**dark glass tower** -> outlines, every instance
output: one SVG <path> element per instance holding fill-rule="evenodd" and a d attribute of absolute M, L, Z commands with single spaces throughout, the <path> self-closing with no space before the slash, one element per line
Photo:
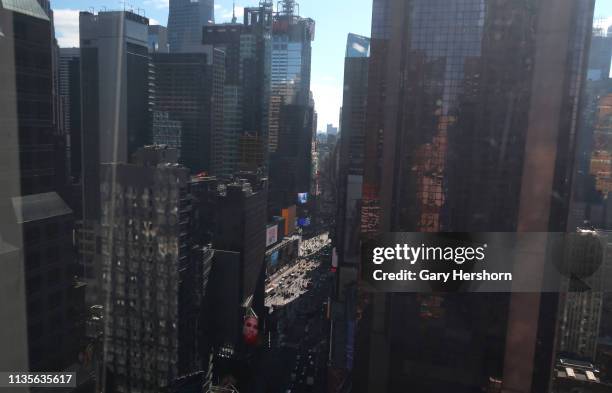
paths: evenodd
<path fill-rule="evenodd" d="M 214 0 L 170 0 L 169 4 L 168 27 L 168 40 L 170 51 L 175 53 L 198 52 L 203 52 L 202 37 L 202 27 L 214 23 Z"/>
<path fill-rule="evenodd" d="M 220 115 L 215 116 L 215 111 L 221 111 L 216 104 L 223 99 L 220 89 L 222 89 L 224 70 L 224 54 L 217 50 L 213 50 L 208 53 L 156 53 L 152 54 L 156 77 L 155 110 L 167 113 L 169 120 L 180 122 L 181 134 L 180 162 L 188 168 L 193 173 L 210 172 L 212 168 L 211 162 L 213 142 L 213 138 L 222 126 L 218 120 Z"/>
<path fill-rule="evenodd" d="M 100 187 L 99 167 L 100 163 L 119 162 L 127 162 L 129 158 L 138 148 L 151 143 L 151 94 L 149 81 L 148 32 L 148 19 L 128 11 L 112 11 L 95 14 L 87 12 L 80 12 L 81 71 L 82 129 L 83 163 L 82 172 L 88 174 L 83 177 L 84 199 L 84 220 L 90 220 L 99 218 L 99 201 Z"/>
<path fill-rule="evenodd" d="M 353 365 L 354 331 L 356 320 L 356 301 L 357 289 L 356 282 L 359 265 L 359 230 L 364 158 L 365 117 L 367 102 L 368 84 L 368 70 L 370 39 L 352 33 L 348 35 L 344 68 L 344 91 L 341 118 L 341 132 L 339 142 L 336 227 L 334 243 L 338 258 L 336 289 L 334 300 L 336 309 L 342 311 L 335 314 L 333 319 L 332 354 L 332 366 L 338 374 L 337 384 L 341 384 L 347 371 L 351 370 Z M 330 134 L 328 126 L 328 140 Z"/>
<path fill-rule="evenodd" d="M 63 161 L 64 152 L 56 147 L 63 146 L 56 131 L 54 113 L 54 83 L 51 23 L 47 14 L 35 0 L 0 1 L 0 84 L 2 91 L 0 102 L 0 117 L 2 141 L 0 165 L 0 280 L 3 326 L 0 330 L 1 344 L 7 355 L 0 360 L 0 368 L 39 371 L 62 371 L 76 361 L 80 336 L 76 329 L 76 320 L 79 316 L 79 299 L 73 280 L 76 270 L 72 239 L 74 224 L 73 212 L 59 195 L 65 182 L 64 172 L 56 166 L 58 160 Z"/>
<path fill-rule="evenodd" d="M 580 90 L 584 76 L 594 2 L 535 0 L 521 2 L 492 0 L 424 1 L 376 0 L 373 9 L 372 38 L 366 130 L 362 222 L 362 234 L 370 237 L 382 232 L 541 231 L 562 231 L 566 230 Z M 418 392 L 470 392 L 486 390 L 491 380 L 501 381 L 503 391 L 522 392 L 547 391 L 554 352 L 557 296 L 545 294 L 453 295 L 361 294 L 354 391 L 404 391 L 407 386 Z M 538 271 L 541 261 L 530 261 L 530 274 Z"/>

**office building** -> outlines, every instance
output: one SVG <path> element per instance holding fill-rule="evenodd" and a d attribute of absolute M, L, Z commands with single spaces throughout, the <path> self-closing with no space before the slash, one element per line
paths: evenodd
<path fill-rule="evenodd" d="M 75 320 L 79 315 L 77 308 L 79 303 L 74 281 L 75 263 L 72 240 L 74 221 L 72 212 L 60 195 L 66 182 L 65 173 L 61 168 L 64 154 L 63 140 L 58 140 L 54 101 L 53 39 L 50 18 L 36 0 L 0 1 L 0 51 L 3 55 L 0 60 L 0 83 L 3 87 L 0 109 L 3 137 L 0 171 L 0 256 L 3 267 L 2 278 L 2 347 L 6 349 L 6 357 L 1 357 L 2 368 L 38 371 L 62 371 L 76 361 L 80 338 Z"/>
<path fill-rule="evenodd" d="M 270 199 L 268 208 L 270 216 L 278 215 L 282 209 L 297 202 L 298 194 L 310 194 L 312 183 L 312 160 L 313 140 L 316 127 L 313 102 L 310 91 L 311 43 L 314 38 L 315 24 L 312 19 L 300 17 L 297 13 L 298 5 L 292 0 L 279 2 L 279 9 L 274 17 L 272 37 L 272 66 L 269 117 L 269 135 L 268 142 L 270 157 Z M 307 215 L 300 205 L 298 215 L 301 217 Z"/>
<path fill-rule="evenodd" d="M 154 105 L 155 111 L 167 113 L 168 121 L 180 122 L 181 133 L 180 140 L 180 163 L 190 169 L 191 173 L 211 172 L 214 141 L 222 126 L 222 112 L 224 65 L 224 53 L 215 49 L 204 53 L 153 53 L 152 57 L 155 73 L 155 94 Z"/>
<path fill-rule="evenodd" d="M 80 48 L 60 48 L 59 57 L 59 91 L 60 97 L 63 128 L 69 142 L 67 146 L 68 151 L 70 174 L 72 183 L 79 183 L 81 178 L 81 112 L 80 89 Z"/>
<path fill-rule="evenodd" d="M 593 363 L 577 360 L 564 358 L 560 358 L 554 365 L 552 388 L 551 392 L 556 393 L 568 393 L 578 391 L 592 393 L 603 393 L 609 391 L 612 387 L 612 385 L 601 380 L 600 376 L 600 372 Z"/>
<path fill-rule="evenodd" d="M 334 326 L 332 338 L 332 368 L 349 371 L 352 367 L 356 313 L 357 278 L 360 251 L 359 240 L 359 232 L 361 197 L 363 181 L 365 121 L 368 87 L 369 38 L 349 33 L 347 40 L 344 70 L 344 92 L 341 119 L 341 132 L 339 141 L 338 157 L 336 226 L 334 244 L 338 260 L 336 280 L 337 286 L 333 307 L 337 310 L 333 322 Z M 328 126 L 327 136 L 329 139 L 330 131 Z"/>
<path fill-rule="evenodd" d="M 82 216 L 83 204 L 82 169 L 82 137 L 81 126 L 80 49 L 76 48 L 60 48 L 58 63 L 58 87 L 61 119 L 60 120 L 62 130 L 66 143 L 67 172 L 69 192 L 67 196 L 67 202 L 73 211 L 75 219 L 80 220 Z"/>
<path fill-rule="evenodd" d="M 189 369 L 195 360 L 190 356 L 181 364 L 178 349 L 195 348 L 194 340 L 181 346 L 180 333 L 193 340 L 193 311 L 190 302 L 180 297 L 182 291 L 191 293 L 192 284 L 184 286 L 187 272 L 202 266 L 205 260 L 193 261 L 189 230 L 190 200 L 188 196 L 189 171 L 177 163 L 177 151 L 163 146 L 147 146 L 134 153 L 133 164 L 111 163 L 102 165 L 101 267 L 101 299 L 105 314 L 105 339 L 104 363 L 108 370 L 101 386 L 117 392 L 156 392 L 165 387 L 178 376 L 178 365 Z M 185 300 L 184 304 L 179 306 L 180 300 Z M 180 323 L 181 313 L 185 318 Z"/>
<path fill-rule="evenodd" d="M 255 171 L 266 166 L 267 146 L 268 109 L 270 74 L 270 54 L 271 48 L 270 37 L 272 26 L 272 2 L 261 1 L 258 7 L 245 8 L 243 23 L 235 23 L 206 26 L 203 31 L 203 43 L 225 52 L 225 79 L 223 87 L 223 129 L 219 139 L 215 141 L 213 148 L 215 152 L 215 166 L 212 174 L 219 176 L 230 176 L 240 170 Z"/>
<path fill-rule="evenodd" d="M 278 144 L 281 116 L 281 108 L 285 105 L 308 105 L 310 96 L 311 43 L 314 39 L 315 29 L 315 22 L 309 18 L 303 18 L 296 14 L 296 5 L 294 0 L 284 0 L 279 3 L 280 9 L 274 18 L 272 40 L 272 65 L 269 116 L 269 149 L 271 154 L 277 150 Z"/>
<path fill-rule="evenodd" d="M 28 341 L 29 369 L 33 371 L 65 370 L 77 362 L 77 354 L 85 348 L 83 322 L 84 299 L 75 278 L 77 274 L 76 256 L 73 244 L 74 219 L 72 211 L 56 192 L 49 192 L 12 198 L 17 223 L 22 227 L 24 235 L 24 259 L 28 322 Z"/>
<path fill-rule="evenodd" d="M 177 150 L 179 158 L 180 157 L 182 144 L 182 129 L 181 122 L 176 120 L 170 120 L 168 112 L 154 111 L 153 114 L 153 121 L 152 125 L 153 129 L 153 143 L 156 145 L 164 145 Z"/>
<path fill-rule="evenodd" d="M 311 190 L 312 171 L 312 142 L 314 138 L 314 128 L 313 121 L 314 117 L 313 108 L 308 105 L 283 105 L 281 108 L 278 135 L 278 142 L 275 152 L 271 153 L 270 164 L 270 187 L 269 210 L 270 214 L 278 215 L 282 208 L 298 203 L 298 194 L 309 194 Z"/>
<path fill-rule="evenodd" d="M 327 124 L 326 132 L 328 136 L 330 135 L 337 136 L 338 132 L 338 127 L 334 127 L 333 124 Z"/>
<path fill-rule="evenodd" d="M 169 53 L 168 34 L 166 26 L 156 25 L 149 25 L 148 32 L 148 45 L 150 53 Z"/>
<path fill-rule="evenodd" d="M 264 315 L 263 303 L 264 289 L 261 283 L 265 274 L 264 262 L 266 246 L 266 204 L 267 188 L 266 181 L 255 175 L 243 174 L 231 182 L 220 186 L 216 194 L 213 241 L 214 253 L 210 287 L 214 318 L 211 323 L 213 351 L 216 357 L 215 370 L 220 375 L 232 368 L 231 363 L 246 358 L 250 350 L 245 347 L 242 338 L 243 317 L 252 309 L 259 315 Z M 220 355 L 224 350 L 231 352 L 231 355 Z"/>
<path fill-rule="evenodd" d="M 372 34 L 369 69 L 365 140 L 365 157 L 361 231 L 365 238 L 386 232 L 415 232 L 564 231 L 567 227 L 570 197 L 580 92 L 584 79 L 594 2 L 564 2 L 541 0 L 529 4 L 513 2 L 423 1 L 376 0 L 373 5 Z M 361 293 L 353 386 L 355 392 L 402 391 L 406 385 L 419 392 L 469 392 L 484 389 L 491 378 L 501 381 L 502 391 L 525 392 L 548 390 L 554 350 L 558 297 L 554 294 L 403 294 Z M 540 274 L 543 261 L 531 258 L 526 269 L 514 269 L 519 274 Z"/>
<path fill-rule="evenodd" d="M 572 211 L 570 229 L 582 227 L 586 224 L 599 229 L 608 229 L 612 228 L 611 214 L 609 193 L 612 189 L 612 167 L 610 163 L 609 151 L 606 147 L 609 143 L 612 133 L 609 126 L 609 119 L 612 114 L 609 109 L 612 102 L 612 81 L 609 76 L 612 53 L 612 36 L 606 35 L 605 31 L 594 27 L 591 40 L 591 47 L 589 53 L 587 77 L 584 88 L 584 94 L 581 104 L 580 128 L 577 140 L 576 165 Z"/>
<path fill-rule="evenodd" d="M 152 116 L 148 48 L 148 19 L 137 14 L 127 11 L 100 12 L 96 15 L 88 12 L 81 12 L 79 18 L 81 62 L 82 143 L 84 160 L 82 170 L 87 176 L 83 177 L 84 203 L 84 220 L 95 220 L 99 219 L 100 193 L 99 165 L 103 163 L 126 163 L 131 155 L 140 147 L 151 143 L 151 120 Z"/>
<path fill-rule="evenodd" d="M 563 245 L 563 257 L 564 266 L 568 266 L 575 275 L 564 279 L 561 286 L 558 339 L 558 352 L 576 359 L 581 359 L 595 362 L 599 337 L 605 337 L 608 333 L 605 323 L 601 324 L 604 301 L 609 302 L 605 294 L 612 283 L 609 278 L 612 271 L 612 254 L 610 249 L 612 238 L 609 232 L 605 231 L 578 229 L 575 233 L 568 236 Z M 604 329 L 600 331 L 603 325 Z"/>
<path fill-rule="evenodd" d="M 202 44 L 202 29 L 203 27 L 214 23 L 214 0 L 203 0 L 199 1 L 185 0 L 171 0 L 169 4 L 168 25 L 167 29 L 169 49 L 171 53 L 194 53 L 203 52 L 204 48 Z"/>

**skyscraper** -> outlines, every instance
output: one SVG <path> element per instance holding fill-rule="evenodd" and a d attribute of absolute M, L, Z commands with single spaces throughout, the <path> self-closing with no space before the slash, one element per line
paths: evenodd
<path fill-rule="evenodd" d="M 163 26 L 159 25 L 149 25 L 149 31 L 148 38 L 149 52 L 154 53 L 158 52 L 163 53 L 169 53 L 168 35 L 167 28 Z"/>
<path fill-rule="evenodd" d="M 295 13 L 295 2 L 291 0 L 284 0 L 279 3 L 281 8 L 274 18 L 272 38 L 272 62 L 271 85 L 269 116 L 269 149 L 271 153 L 275 152 L 278 145 L 281 111 L 282 105 L 308 105 L 310 96 L 311 46 L 311 42 L 314 38 L 315 28 L 315 22 L 309 18 L 303 18 Z"/>
<path fill-rule="evenodd" d="M 2 360 L 4 369 L 19 367 L 23 370 L 42 371 L 61 371 L 76 361 L 80 336 L 74 332 L 78 301 L 73 280 L 76 266 L 72 240 L 74 221 L 72 211 L 59 195 L 65 182 L 64 172 L 58 169 L 57 160 L 63 161 L 64 152 L 56 148 L 63 145 L 56 132 L 54 110 L 54 82 L 51 23 L 48 15 L 35 0 L 0 1 L 0 53 L 0 83 L 3 87 L 0 102 L 0 120 L 3 136 L 0 170 L 0 254 L 2 265 L 2 310 L 9 313 L 2 316 L 6 323 L 2 330 L 2 346 L 7 349 L 7 358 Z"/>
<path fill-rule="evenodd" d="M 334 300 L 341 311 L 334 317 L 332 366 L 337 369 L 348 370 L 352 368 L 356 314 L 357 288 L 356 284 L 359 265 L 359 230 L 361 199 L 363 181 L 365 121 L 368 85 L 369 38 L 352 34 L 348 35 L 345 58 L 344 73 L 344 89 L 339 146 L 337 186 L 337 203 L 336 226 L 334 244 L 338 258 L 337 279 L 338 285 Z"/>
<path fill-rule="evenodd" d="M 207 53 L 154 53 L 152 57 L 155 70 L 155 94 L 154 105 L 155 111 L 167 113 L 168 120 L 180 122 L 181 134 L 180 163 L 186 166 L 193 173 L 206 172 L 210 173 L 213 166 L 212 159 L 214 138 L 219 133 L 222 126 L 219 120 L 220 112 L 219 103 L 223 98 L 220 92 L 223 83 L 224 69 L 224 54 L 218 50 L 211 50 Z"/>
<path fill-rule="evenodd" d="M 119 162 L 127 162 L 129 157 L 140 147 L 151 143 L 151 122 L 152 114 L 149 79 L 148 36 L 148 19 L 128 11 L 110 11 L 94 14 L 87 12 L 80 12 L 81 72 L 82 131 L 83 157 L 88 157 L 83 162 L 82 171 L 88 175 L 83 178 L 84 198 L 84 216 L 86 220 L 97 219 L 99 215 L 99 167 L 100 163 Z"/>
<path fill-rule="evenodd" d="M 612 200 L 608 195 L 612 190 L 612 168 L 610 151 L 607 147 L 612 139 L 612 130 L 610 126 L 612 97 L 612 79 L 610 79 L 610 68 L 612 60 L 612 35 L 594 27 L 589 54 L 587 78 L 584 89 L 584 97 L 581 104 L 580 130 L 577 141 L 576 168 L 572 208 L 572 215 L 571 230 L 583 226 L 585 222 L 599 229 L 612 229 Z"/>
<path fill-rule="evenodd" d="M 566 230 L 580 90 L 583 80 L 594 2 L 540 0 L 527 3 L 496 1 L 422 1 L 376 0 L 373 5 L 372 38 L 366 130 L 362 222 L 362 232 L 366 237 L 385 232 L 560 231 Z M 549 294 L 498 294 L 485 297 L 477 294 L 362 294 L 354 386 L 357 391 L 400 391 L 405 385 L 422 392 L 456 391 L 465 392 L 483 389 L 490 377 L 501 381 L 503 391 L 523 392 L 547 390 L 554 351 L 557 296 Z M 543 261 L 531 260 L 530 274 L 537 272 Z"/>
<path fill-rule="evenodd" d="M 81 116 L 80 83 L 80 48 L 60 48 L 59 65 L 59 86 L 60 100 L 62 107 L 62 120 L 64 131 L 67 135 L 69 142 L 68 148 L 69 152 L 69 158 L 70 174 L 73 183 L 79 183 L 81 179 L 81 167 L 82 163 L 81 148 Z"/>
<path fill-rule="evenodd" d="M 214 23 L 214 0 L 171 0 L 169 3 L 168 26 L 168 41 L 171 53 L 188 53 L 201 52 L 205 49 L 202 44 L 202 27 Z"/>
<path fill-rule="evenodd" d="M 189 232 L 190 200 L 188 196 L 189 171 L 176 163 L 176 150 L 161 146 L 148 146 L 135 152 L 133 164 L 111 163 L 102 165 L 101 265 L 101 298 L 105 311 L 104 350 L 103 359 L 108 371 L 101 385 L 113 391 L 130 392 L 156 392 L 170 384 L 177 375 L 179 348 L 179 294 L 180 270 L 190 265 L 191 251 Z M 195 343 L 188 343 L 193 348 Z"/>
<path fill-rule="evenodd" d="M 272 39 L 272 64 L 269 118 L 269 133 L 268 144 L 270 156 L 270 186 L 269 215 L 279 214 L 282 208 L 295 204 L 299 193 L 309 193 L 311 189 L 311 165 L 314 130 L 314 105 L 311 98 L 310 85 L 311 61 L 311 43 L 314 38 L 315 24 L 312 19 L 299 16 L 296 12 L 296 3 L 292 0 L 280 1 L 278 12 L 274 16 Z"/>
<path fill-rule="evenodd" d="M 272 26 L 272 2 L 261 1 L 258 7 L 245 8 L 243 23 L 222 24 L 204 27 L 203 44 L 213 45 L 215 49 L 222 50 L 225 54 L 225 79 L 223 87 L 223 127 L 221 135 L 213 143 L 214 158 L 214 174 L 228 176 L 240 170 L 254 171 L 265 166 L 266 146 L 268 123 L 267 119 L 269 95 L 271 41 L 270 37 Z"/>

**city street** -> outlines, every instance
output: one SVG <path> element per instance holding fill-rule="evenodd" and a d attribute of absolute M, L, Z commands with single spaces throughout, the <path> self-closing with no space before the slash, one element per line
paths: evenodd
<path fill-rule="evenodd" d="M 289 370 L 289 379 L 283 382 L 282 393 L 325 391 L 327 362 L 328 332 L 327 307 L 331 286 L 330 264 L 331 260 L 331 246 L 326 232 L 302 243 L 300 250 L 301 257 L 296 264 L 271 277 L 266 289 L 266 305 L 271 307 L 271 312 L 277 321 L 277 329 L 271 345 L 283 354 L 290 354 L 290 361 L 283 366 Z"/>

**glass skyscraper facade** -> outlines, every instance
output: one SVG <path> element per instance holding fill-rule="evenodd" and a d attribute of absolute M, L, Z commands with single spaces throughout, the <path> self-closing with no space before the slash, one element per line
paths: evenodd
<path fill-rule="evenodd" d="M 178 53 L 195 52 L 203 52 L 202 39 L 202 27 L 214 23 L 214 0 L 170 0 L 169 5 L 168 26 L 167 30 L 169 47 L 170 52 Z"/>
<path fill-rule="evenodd" d="M 564 2 L 537 0 L 521 2 L 492 0 L 423 1 L 377 0 L 373 4 L 372 38 L 367 117 L 362 219 L 362 232 L 366 237 L 385 232 L 411 232 L 564 231 L 567 225 L 578 109 L 594 2 Z M 420 392 L 470 392 L 488 388 L 489 379 L 501 380 L 505 391 L 546 391 L 553 354 L 557 305 L 556 295 L 523 294 L 480 296 L 473 294 L 362 294 L 357 348 L 356 391 L 402 391 L 407 385 Z M 537 271 L 537 260 L 529 271 L 530 275 Z"/>
<path fill-rule="evenodd" d="M 314 20 L 306 18 L 302 18 L 296 15 L 280 13 L 275 18 L 272 37 L 271 92 L 269 114 L 269 144 L 270 152 L 276 151 L 278 144 L 278 136 L 280 124 L 281 109 L 282 105 L 307 105 L 309 101 L 310 85 L 311 42 L 314 38 Z"/>

